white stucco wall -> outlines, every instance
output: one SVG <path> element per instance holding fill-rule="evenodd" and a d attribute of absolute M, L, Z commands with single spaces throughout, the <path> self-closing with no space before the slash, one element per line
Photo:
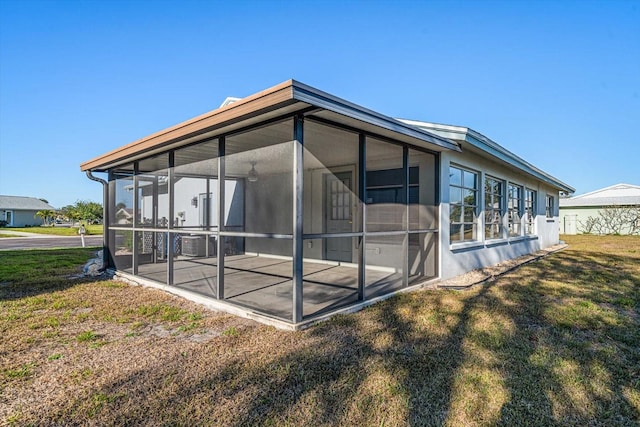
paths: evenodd
<path fill-rule="evenodd" d="M 262 233 L 293 234 L 293 212 L 292 197 L 293 189 L 291 173 L 277 173 L 275 174 L 263 175 L 255 182 L 246 182 L 245 189 L 245 207 L 246 213 L 245 218 L 244 231 L 250 233 Z M 245 238 L 245 251 L 250 252 L 286 256 L 291 256 L 293 245 L 291 240 L 285 239 L 263 238 Z"/>
<path fill-rule="evenodd" d="M 39 218 L 35 216 L 36 210 L 31 211 L 27 210 L 28 211 L 14 210 L 8 209 L 12 218 L 11 224 L 7 224 L 14 227 L 35 226 L 39 226 L 44 223 L 43 219 Z M 5 220 L 7 210 L 0 210 L 0 220 Z"/>
<path fill-rule="evenodd" d="M 608 209 L 618 209 L 623 210 L 627 208 L 623 207 L 607 207 L 594 206 L 590 207 L 561 207 L 559 214 L 559 232 L 562 234 L 581 234 L 587 232 L 586 225 L 590 217 L 596 219 L 600 218 L 600 213 Z M 590 231 L 592 233 L 612 234 L 616 233 L 623 234 L 629 234 L 633 224 L 625 223 L 625 225 L 619 224 L 619 228 L 604 227 L 602 228 L 595 228 Z"/>
<path fill-rule="evenodd" d="M 469 151 L 461 153 L 442 153 L 441 158 L 440 180 L 441 184 L 440 227 L 440 275 L 443 280 L 469 271 L 533 252 L 557 244 L 559 240 L 558 225 L 558 190 L 534 178 L 519 172 L 515 169 L 479 156 Z M 484 197 L 483 191 L 478 192 L 478 204 L 480 212 L 477 223 L 478 241 L 449 244 L 450 221 L 449 216 L 449 167 L 452 163 L 477 172 L 481 191 L 484 184 L 484 177 L 488 175 L 505 181 L 505 187 L 510 182 L 536 191 L 537 199 L 534 235 L 488 240 L 484 239 L 483 217 Z M 547 218 L 545 212 L 545 199 L 547 194 L 554 196 L 555 210 L 553 218 Z"/>
<path fill-rule="evenodd" d="M 559 217 L 559 232 L 563 234 L 579 234 L 583 232 L 583 224 L 591 217 L 597 218 L 600 211 L 599 207 L 577 208 L 572 207 L 568 208 L 560 208 Z"/>
<path fill-rule="evenodd" d="M 174 222 L 180 227 L 189 227 L 198 228 L 204 226 L 201 218 L 202 198 L 206 193 L 206 181 L 202 179 L 194 179 L 186 178 L 178 180 L 174 185 Z M 227 180 L 225 184 L 225 214 L 227 221 L 227 226 L 239 226 L 243 225 L 244 205 L 244 196 L 243 192 L 244 186 L 243 181 Z M 218 198 L 217 179 L 210 179 L 209 191 L 213 203 L 210 210 L 210 218 L 209 223 L 211 227 L 216 227 L 218 220 L 218 212 L 215 202 Z M 140 205 L 143 218 L 153 218 L 153 198 L 150 194 L 141 198 Z M 169 209 L 168 200 L 168 194 L 165 192 L 158 195 L 158 218 L 167 217 Z M 192 200 L 195 196 L 198 200 L 197 206 L 192 205 Z"/>

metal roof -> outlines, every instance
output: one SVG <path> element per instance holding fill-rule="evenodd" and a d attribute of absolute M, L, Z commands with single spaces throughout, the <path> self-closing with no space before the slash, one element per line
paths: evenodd
<path fill-rule="evenodd" d="M 5 210 L 33 210 L 37 211 L 42 210 L 54 210 L 55 208 L 41 200 L 33 197 L 13 196 L 4 195 L 0 195 L 0 209 Z"/>
<path fill-rule="evenodd" d="M 495 159 L 500 160 L 556 188 L 567 193 L 572 193 L 576 190 L 569 185 L 536 167 L 489 138 L 474 130 L 467 127 L 440 124 L 413 120 L 398 119 L 404 122 L 455 141 L 460 141 L 478 149 Z"/>
<path fill-rule="evenodd" d="M 629 184 L 620 183 L 612 186 L 607 187 L 587 193 L 569 198 L 560 199 L 559 207 L 585 207 L 608 206 L 631 206 L 635 205 L 640 206 L 640 186 Z"/>

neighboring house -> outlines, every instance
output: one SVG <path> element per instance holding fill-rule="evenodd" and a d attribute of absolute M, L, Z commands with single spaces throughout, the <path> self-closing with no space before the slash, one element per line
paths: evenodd
<path fill-rule="evenodd" d="M 132 222 L 133 218 L 133 209 L 132 209 L 121 208 L 116 210 L 115 214 L 116 222 L 119 224 L 128 224 Z"/>
<path fill-rule="evenodd" d="M 640 231 L 640 186 L 622 183 L 573 197 L 560 199 L 560 233 L 569 234 L 591 233 L 596 234 L 629 234 L 633 230 Z"/>
<path fill-rule="evenodd" d="M 44 220 L 35 216 L 36 212 L 43 210 L 56 210 L 51 205 L 39 199 L 31 197 L 12 196 L 0 195 L 0 221 L 6 221 L 7 226 L 14 227 L 35 226 L 39 226 L 43 224 Z"/>
<path fill-rule="evenodd" d="M 281 327 L 298 328 L 341 311 L 352 311 L 397 293 L 558 244 L 558 201 L 560 192 L 574 192 L 570 186 L 540 170 L 479 133 L 467 128 L 390 118 L 311 87 L 291 80 L 154 134 L 81 164 L 83 172 L 108 172 L 105 239 L 110 266 L 123 278 L 159 287 L 210 306 Z"/>

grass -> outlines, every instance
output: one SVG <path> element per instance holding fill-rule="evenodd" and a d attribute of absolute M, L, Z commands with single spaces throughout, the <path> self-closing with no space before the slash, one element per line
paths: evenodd
<path fill-rule="evenodd" d="M 284 332 L 243 319 L 208 311 L 157 290 L 129 286 L 114 281 L 67 283 L 66 272 L 41 274 L 41 280 L 50 284 L 37 288 L 36 273 L 22 272 L 31 279 L 23 282 L 20 276 L 0 280 L 11 284 L 0 286 L 0 402 L 0 423 L 20 425 L 320 425 L 542 425 L 637 425 L 640 421 L 640 237 L 565 236 L 571 248 L 519 268 L 486 285 L 469 291 L 424 291 L 400 295 L 355 314 L 340 316 L 302 332 Z M 12 287 L 10 299 L 1 297 L 7 286 Z M 40 253 L 44 262 L 52 254 Z"/>
<path fill-rule="evenodd" d="M 0 300 L 8 298 L 19 298 L 34 294 L 39 294 L 54 289 L 67 287 L 73 283 L 67 280 L 68 276 L 79 272 L 81 266 L 94 256 L 96 248 L 74 248 L 72 249 L 50 249 L 11 251 L 0 251 L 0 281 L 3 285 L 0 289 Z"/>
<path fill-rule="evenodd" d="M 85 331 L 79 334 L 78 334 L 76 338 L 78 342 L 85 342 L 94 341 L 98 339 L 97 335 L 92 331 Z"/>
<path fill-rule="evenodd" d="M 13 228 L 7 228 L 7 230 L 14 231 L 41 234 L 64 236 L 78 236 L 78 227 L 25 227 L 21 228 L 17 227 Z M 86 225 L 86 235 L 103 235 L 103 225 Z M 10 236 L 5 233 L 5 237 Z"/>
<path fill-rule="evenodd" d="M 8 378 L 20 378 L 29 377 L 32 372 L 33 364 L 25 364 L 13 369 L 6 369 L 3 374 Z"/>

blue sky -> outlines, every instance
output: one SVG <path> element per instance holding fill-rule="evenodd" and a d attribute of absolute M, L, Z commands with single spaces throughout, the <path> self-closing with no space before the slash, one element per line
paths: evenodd
<path fill-rule="evenodd" d="M 578 194 L 622 182 L 640 184 L 640 0 L 622 1 L 252 1 L 52 1 L 0 0 L 0 194 L 44 197 L 56 208 L 82 200 L 102 201 L 101 186 L 80 173 L 80 163 L 139 138 L 217 107 L 226 96 L 243 97 L 292 78 L 392 117 L 469 126 L 577 189 Z"/>

